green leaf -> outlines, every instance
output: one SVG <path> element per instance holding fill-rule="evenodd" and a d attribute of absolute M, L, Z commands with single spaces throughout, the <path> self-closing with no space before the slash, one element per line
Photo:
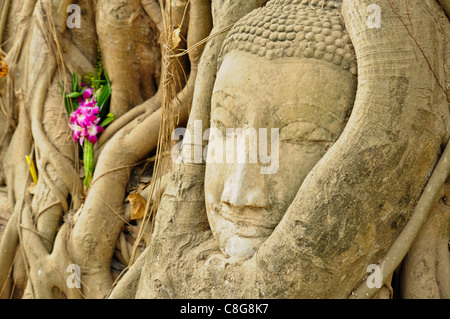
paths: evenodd
<path fill-rule="evenodd" d="M 73 74 L 72 93 L 73 92 L 77 92 L 78 90 L 78 76 L 76 70 Z"/>
<path fill-rule="evenodd" d="M 108 77 L 106 73 L 105 72 L 106 82 L 106 83 L 101 90 L 97 97 L 97 104 L 99 108 L 99 115 L 100 117 L 104 117 L 107 111 L 109 104 L 112 91 L 111 88 L 111 84 Z"/>
<path fill-rule="evenodd" d="M 83 93 L 79 92 L 73 92 L 69 94 L 66 96 L 69 98 L 76 98 L 83 95 Z"/>
<path fill-rule="evenodd" d="M 79 104 L 77 100 L 69 99 L 71 98 L 66 98 L 65 101 L 65 106 L 68 114 L 71 115 L 79 106 Z"/>
<path fill-rule="evenodd" d="M 63 97 L 64 101 L 64 105 L 66 110 L 69 116 L 71 113 L 70 107 L 69 105 L 69 101 L 64 93 Z"/>
<path fill-rule="evenodd" d="M 110 113 L 109 112 L 106 116 L 106 118 L 101 122 L 100 126 L 104 128 L 108 125 L 115 120 L 115 118 L 114 114 Z"/>
<path fill-rule="evenodd" d="M 58 85 L 59 85 L 62 97 L 63 97 L 64 105 L 66 112 L 70 115 L 71 112 L 69 106 L 69 102 L 66 93 L 64 92 L 64 88 L 62 84 L 58 80 Z"/>
<path fill-rule="evenodd" d="M 92 181 L 95 163 L 94 165 L 94 154 L 93 145 L 89 141 L 85 140 L 83 144 L 83 158 L 85 174 L 84 183 L 85 184 L 87 189 L 89 189 Z"/>
<path fill-rule="evenodd" d="M 110 97 L 111 95 L 111 88 L 109 84 L 106 84 L 101 90 L 98 96 L 97 101 L 98 105 L 102 108 L 106 103 Z"/>

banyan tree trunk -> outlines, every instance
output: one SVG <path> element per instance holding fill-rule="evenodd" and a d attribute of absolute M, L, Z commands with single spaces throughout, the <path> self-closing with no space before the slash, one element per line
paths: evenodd
<path fill-rule="evenodd" d="M 290 3 L 320 5 L 331 1 L 161 0 L 20 0 L 3 0 L 0 17 L 1 66 L 8 64 L 8 76 L 0 79 L 0 127 L 1 195 L 0 232 L 0 298 L 237 298 L 318 298 L 373 297 L 379 291 L 367 287 L 368 265 L 382 265 L 383 284 L 389 286 L 394 269 L 401 280 L 399 296 L 407 298 L 446 298 L 450 296 L 448 245 L 449 232 L 448 183 L 442 188 L 448 174 L 448 146 L 444 153 L 450 135 L 448 89 L 450 78 L 447 70 L 450 48 L 449 0 L 374 0 L 369 3 L 379 7 L 381 28 L 368 24 L 368 2 L 361 0 L 332 1 L 341 7 L 342 22 L 355 50 L 357 61 L 357 94 L 348 123 L 337 141 L 307 176 L 278 226 L 252 258 L 227 258 L 220 252 L 210 228 L 205 209 L 205 163 L 195 163 L 193 150 L 206 144 L 196 145 L 196 140 L 182 142 L 183 163 L 173 163 L 161 200 L 153 200 L 157 191 L 147 191 L 144 224 L 139 234 L 147 246 L 139 256 L 134 252 L 126 271 L 119 281 L 111 270 L 125 227 L 139 233 L 138 225 L 131 223 L 127 199 L 133 169 L 157 154 L 151 189 L 169 168 L 160 166 L 174 126 L 185 126 L 193 136 L 195 123 L 200 120 L 204 130 L 210 127 L 211 98 L 219 65 L 218 61 L 224 40 L 235 23 L 255 9 L 266 12 Z M 88 75 L 100 61 L 112 81 L 111 110 L 117 119 L 101 134 L 95 148 L 95 171 L 90 189 L 83 189 L 81 148 L 73 141 L 59 85 L 70 88 L 73 74 Z M 81 28 L 67 28 L 68 8 L 73 3 L 81 8 Z M 69 286 L 72 266 L 80 268 L 80 286 Z M 34 186 L 26 155 L 37 165 L 38 181 Z"/>

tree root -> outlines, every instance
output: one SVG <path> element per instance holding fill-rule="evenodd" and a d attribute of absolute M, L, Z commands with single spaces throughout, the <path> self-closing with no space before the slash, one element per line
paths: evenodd
<path fill-rule="evenodd" d="M 3 43 L 3 37 L 5 29 L 10 6 L 11 0 L 4 0 L 1 7 L 0 26 L 0 43 Z"/>
<path fill-rule="evenodd" d="M 65 291 L 65 282 L 61 281 L 65 271 L 64 267 L 55 267 L 55 260 L 65 263 L 70 259 L 61 255 L 61 249 L 54 245 L 61 236 L 55 238 L 62 212 L 66 212 L 69 208 L 67 197 L 70 191 L 73 207 L 77 208 L 80 204 L 81 181 L 73 166 L 73 146 L 65 146 L 69 134 L 62 108 L 59 100 L 52 104 L 51 97 L 48 93 L 52 84 L 54 91 L 58 91 L 54 77 L 56 66 L 55 57 L 48 52 L 54 47 L 52 41 L 57 39 L 57 34 L 65 29 L 65 24 L 67 1 L 61 2 L 55 7 L 44 1 L 39 1 L 35 11 L 29 10 L 32 2 L 28 1 L 22 10 L 35 13 L 31 24 L 32 28 L 25 28 L 25 19 L 17 33 L 17 37 L 12 50 L 13 59 L 17 59 L 23 46 L 39 46 L 42 51 L 38 59 L 24 55 L 20 58 L 26 61 L 20 65 L 23 73 L 38 77 L 29 82 L 18 81 L 29 94 L 23 94 L 27 98 L 31 96 L 30 106 L 31 124 L 27 118 L 28 113 L 23 105 L 20 110 L 19 126 L 24 129 L 16 129 L 13 139 L 18 139 L 18 143 L 11 143 L 8 159 L 16 170 L 20 168 L 19 174 L 9 175 L 8 180 L 12 201 L 15 201 L 14 211 L 1 242 L 1 247 L 6 249 L 0 260 L 0 285 L 3 289 L 2 297 L 7 297 L 9 293 L 9 279 L 14 258 L 18 259 L 15 264 L 20 264 L 20 257 L 25 261 L 24 268 L 27 274 L 23 277 L 20 273 L 14 273 L 15 278 L 29 278 L 24 297 L 40 296 L 48 298 L 54 295 L 53 287 L 58 286 L 59 291 Z M 38 143 L 35 150 L 40 177 L 38 184 L 38 192 L 35 196 L 32 205 L 28 190 L 29 170 L 24 160 L 25 155 L 30 154 L 30 147 L 23 143 L 32 136 Z M 49 139 L 44 125 L 52 121 L 49 127 L 53 134 Z M 19 242 L 21 243 L 20 255 L 14 252 Z M 44 118 L 44 106 L 50 102 L 50 109 L 47 110 Z M 57 117 L 49 120 L 45 118 L 53 115 Z M 14 267 L 14 271 L 20 271 L 21 267 Z M 53 12 L 58 17 L 51 19 Z M 57 122 L 62 123 L 62 127 L 57 127 Z M 36 68 L 34 72 L 26 68 Z M 10 99 L 11 109 L 13 104 Z M 63 123 L 58 119 L 64 119 Z M 19 184 L 19 188 L 13 186 Z M 58 96 L 56 92 L 53 97 Z"/>
<path fill-rule="evenodd" d="M 147 114 L 149 115 L 153 113 L 160 107 L 161 101 L 161 95 L 162 91 L 158 89 L 158 92 L 151 98 L 145 102 L 131 109 L 130 111 L 123 115 L 108 126 L 102 134 L 99 139 L 95 146 L 96 153 L 100 152 L 105 143 L 115 134 L 121 129 L 135 119 L 143 114 Z"/>
<path fill-rule="evenodd" d="M 111 275 L 101 274 L 94 270 L 109 267 L 116 242 L 122 229 L 124 221 L 123 210 L 123 205 L 125 198 L 125 190 L 129 179 L 130 169 L 123 169 L 113 172 L 114 167 L 119 167 L 137 163 L 155 149 L 158 139 L 161 116 L 161 110 L 157 110 L 145 119 L 137 119 L 121 130 L 110 140 L 103 150 L 99 158 L 94 177 L 95 182 L 90 189 L 82 212 L 78 221 L 73 230 L 71 241 L 71 253 L 74 257 L 74 262 L 83 265 L 85 281 L 103 289 L 86 291 L 87 298 L 105 298 L 113 283 Z M 181 93 L 177 101 L 185 101 L 186 97 L 192 94 L 195 74 L 191 74 L 192 79 Z M 188 103 L 182 103 L 175 109 L 180 115 L 180 123 L 186 122 L 188 114 Z M 107 238 L 89 243 L 90 248 L 86 250 L 87 240 L 94 238 L 102 238 L 107 233 Z M 125 153 L 120 145 L 130 145 Z M 141 144 L 137 141 L 147 141 Z M 102 179 L 97 177 L 103 175 Z M 107 200 L 108 205 L 104 205 Z"/>
<path fill-rule="evenodd" d="M 408 222 L 385 256 L 379 264 L 382 273 L 383 283 L 390 277 L 408 252 L 416 237 L 428 217 L 433 206 L 438 198 L 444 184 L 450 173 L 450 143 L 448 143 L 432 175 L 427 184 L 421 197 L 418 202 L 416 207 Z M 352 293 L 350 298 L 370 298 L 377 292 L 377 288 L 368 288 L 373 285 L 369 285 L 364 280 Z"/>
<path fill-rule="evenodd" d="M 442 6 L 448 17 L 450 18 L 450 0 L 439 0 L 439 2 Z"/>

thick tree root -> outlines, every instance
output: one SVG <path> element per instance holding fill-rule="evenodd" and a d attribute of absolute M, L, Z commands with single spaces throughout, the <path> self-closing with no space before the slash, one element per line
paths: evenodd
<path fill-rule="evenodd" d="M 387 253 L 379 264 L 383 280 L 383 284 L 387 283 L 387 279 L 391 277 L 395 270 L 400 264 L 409 250 L 422 227 L 427 220 L 430 213 L 437 200 L 438 200 L 445 182 L 450 174 L 450 142 L 441 157 L 433 173 L 426 186 L 424 191 L 415 208 L 408 222 Z M 351 298 L 370 298 L 378 291 L 365 281 L 364 281 L 351 293 Z"/>

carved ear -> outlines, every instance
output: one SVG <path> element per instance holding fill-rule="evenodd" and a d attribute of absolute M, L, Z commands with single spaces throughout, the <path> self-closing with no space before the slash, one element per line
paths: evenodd
<path fill-rule="evenodd" d="M 367 273 L 367 267 L 378 262 L 385 254 L 406 223 L 440 155 L 442 143 L 446 140 L 448 125 L 443 119 L 448 118 L 448 106 L 444 89 L 444 37 L 448 32 L 448 20 L 441 26 L 443 13 L 437 2 L 389 0 L 344 0 L 342 12 L 347 30 L 355 48 L 358 65 L 358 89 L 352 114 L 344 131 L 339 139 L 306 178 L 284 218 L 253 259 L 260 271 L 261 280 L 277 284 L 267 286 L 266 297 L 278 291 L 285 297 L 304 297 L 315 298 L 346 297 Z M 276 272 L 270 265 L 276 262 Z"/>
<path fill-rule="evenodd" d="M 208 226 L 206 215 L 204 199 L 204 181 L 205 165 L 191 164 L 196 162 L 194 157 L 196 148 L 195 143 L 196 139 L 192 138 L 189 143 L 186 139 L 183 143 L 182 153 L 186 162 L 176 166 L 162 198 L 160 209 L 165 210 L 164 214 L 158 214 L 158 226 L 155 232 L 162 234 L 172 233 L 175 218 L 179 222 L 176 231 L 189 233 L 195 230 L 202 230 Z M 212 90 L 215 82 L 217 67 L 217 58 L 226 34 L 225 30 L 243 16 L 258 7 L 257 2 L 240 0 L 227 0 L 223 2 L 219 15 L 215 16 L 214 27 L 210 34 L 210 38 L 206 44 L 199 63 L 192 105 L 187 126 L 186 135 L 195 136 L 196 132 L 194 128 L 201 120 L 203 130 L 209 129 Z M 194 4 L 200 5 L 208 2 L 208 0 L 196 0 L 190 4 L 192 8 Z M 201 17 L 207 13 L 196 10 L 190 13 Z M 198 43 L 194 39 L 188 38 L 188 43 Z M 180 228 L 180 223 L 187 226 Z M 189 28 L 195 30 L 196 25 Z M 204 145 L 200 145 L 202 151 Z"/>
<path fill-rule="evenodd" d="M 194 125 L 195 121 L 202 121 L 202 126 L 203 130 L 209 129 L 210 123 L 211 99 L 217 72 L 217 64 L 218 58 L 222 45 L 231 26 L 244 16 L 258 7 L 258 1 L 226 0 L 221 4 L 220 11 L 213 17 L 214 21 L 214 26 L 210 34 L 209 40 L 206 45 L 200 61 L 193 99 L 192 109 L 190 113 L 187 129 L 192 137 L 194 134 Z M 193 155 L 193 145 L 185 144 L 183 146 L 185 154 L 191 154 L 191 162 L 194 162 Z"/>

